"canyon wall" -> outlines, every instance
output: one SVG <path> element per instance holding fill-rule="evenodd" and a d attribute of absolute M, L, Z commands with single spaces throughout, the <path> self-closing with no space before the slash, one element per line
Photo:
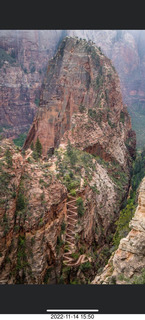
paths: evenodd
<path fill-rule="evenodd" d="M 1 30 L 0 33 L 0 128 L 1 134 L 7 137 L 15 138 L 21 133 L 28 131 L 29 127 L 32 122 L 39 104 L 39 98 L 41 85 L 49 58 L 53 56 L 57 43 L 61 38 L 63 31 L 51 30 L 46 32 L 42 30 Z"/>
<path fill-rule="evenodd" d="M 100 267 L 105 265 L 115 227 L 114 223 L 118 218 L 121 205 L 127 195 L 130 183 L 130 172 L 135 154 L 136 141 L 134 131 L 132 130 L 130 117 L 122 100 L 119 78 L 110 60 L 94 44 L 76 38 L 66 37 L 62 42 L 53 58 L 49 62 L 40 93 L 40 105 L 27 136 L 22 152 L 8 140 L 1 140 L 0 158 L 1 182 L 0 223 L 1 246 L 0 257 L 0 283 L 31 283 L 39 284 L 43 283 L 86 284 L 93 280 Z M 63 255 L 68 249 L 66 242 L 66 228 L 68 228 L 68 209 L 67 204 L 70 192 L 76 200 L 77 212 L 77 222 L 75 222 L 75 246 L 76 250 L 73 254 L 73 259 L 77 260 L 82 254 L 86 256 L 87 262 L 71 267 L 65 265 Z"/>

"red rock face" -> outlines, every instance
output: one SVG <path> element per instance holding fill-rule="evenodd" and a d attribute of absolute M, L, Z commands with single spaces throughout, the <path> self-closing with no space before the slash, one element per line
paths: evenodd
<path fill-rule="evenodd" d="M 126 237 L 121 239 L 118 248 L 112 255 L 107 264 L 100 275 L 95 278 L 92 283 L 95 284 L 110 284 L 113 277 L 115 278 L 117 284 L 142 284 L 143 281 L 141 277 L 144 269 L 145 263 L 144 253 L 145 251 L 144 241 L 145 239 L 144 229 L 145 217 L 145 196 L 144 198 L 145 190 L 145 178 L 143 178 L 138 191 L 138 205 L 136 209 L 135 213 L 132 219 L 129 224 L 130 231 Z"/>
<path fill-rule="evenodd" d="M 124 165 L 127 161 L 126 150 L 124 143 L 128 137 L 131 127 L 131 122 L 126 108 L 123 106 L 118 77 L 116 73 L 113 69 L 110 61 L 96 48 L 92 45 L 90 45 L 84 40 L 79 40 L 71 38 L 66 38 L 62 43 L 60 48 L 54 58 L 50 61 L 45 79 L 42 88 L 40 98 L 40 105 L 39 110 L 34 120 L 25 143 L 24 148 L 30 147 L 32 142 L 36 143 L 38 137 L 43 147 L 43 153 L 45 156 L 51 147 L 58 147 L 60 143 L 67 143 L 68 139 L 76 146 L 102 157 L 106 160 L 115 159 Z"/>
<path fill-rule="evenodd" d="M 56 45 L 61 35 L 62 31 L 46 31 L 48 32 L 33 30 L 13 30 L 11 31 L 1 31 L 0 34 L 0 104 L 0 124 L 4 137 L 15 137 L 19 134 L 27 131 L 32 122 L 39 104 L 40 92 L 40 88 L 49 58 L 53 55 Z"/>
<path fill-rule="evenodd" d="M 132 91 L 135 86 L 137 91 L 141 89 L 144 82 L 144 48 L 145 44 L 144 37 L 144 30 L 141 31 L 137 30 L 134 31 L 130 30 L 81 30 L 72 30 L 68 32 L 71 35 L 80 37 L 84 38 L 88 40 L 92 40 L 98 47 L 100 46 L 105 55 L 110 58 L 118 73 L 120 78 L 121 84 L 121 88 L 123 96 L 124 102 L 130 105 L 133 104 L 135 97 L 130 96 L 130 91 Z M 139 99 L 139 93 L 137 93 L 138 97 Z"/>

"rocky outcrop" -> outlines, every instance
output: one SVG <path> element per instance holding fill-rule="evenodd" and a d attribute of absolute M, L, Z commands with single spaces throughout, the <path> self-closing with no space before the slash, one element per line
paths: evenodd
<path fill-rule="evenodd" d="M 130 105 L 134 103 L 138 95 L 138 99 L 143 99 L 143 95 L 142 87 L 144 80 L 144 71 L 140 72 L 142 67 L 144 69 L 143 65 L 144 57 L 144 31 L 136 30 L 75 30 L 71 30 L 67 33 L 72 36 L 76 36 L 87 39 L 87 41 L 92 40 L 104 52 L 106 56 L 110 58 L 118 73 L 120 78 L 122 91 L 124 102 Z"/>
<path fill-rule="evenodd" d="M 145 222 L 145 179 L 144 177 L 139 188 L 138 205 L 136 211 L 129 225 L 131 230 L 128 234 L 126 238 L 121 239 L 118 249 L 113 254 L 104 269 L 100 276 L 96 276 L 92 284 L 99 284 L 101 283 L 106 284 L 110 283 L 123 284 L 130 284 L 134 282 L 137 277 L 140 277 L 145 267 L 145 245 L 144 247 L 145 239 L 145 234 L 144 230 Z"/>
<path fill-rule="evenodd" d="M 145 99 L 144 83 L 145 75 L 145 40 L 145 30 L 69 30 L 69 35 L 77 36 L 88 40 L 92 40 L 98 47 L 101 47 L 101 49 L 106 56 L 110 58 L 119 75 L 122 94 L 124 103 L 127 104 L 129 113 L 131 114 L 133 128 L 135 129 L 137 136 L 137 148 L 143 148 L 144 144 L 144 139 L 145 129 L 144 131 Z"/>
<path fill-rule="evenodd" d="M 93 280 L 100 266 L 104 266 L 114 230 L 114 223 L 118 217 L 121 204 L 128 191 L 130 180 L 130 171 L 135 151 L 135 135 L 131 127 L 131 122 L 126 107 L 123 106 L 118 76 L 109 59 L 105 57 L 99 49 L 86 41 L 67 37 L 62 42 L 54 58 L 50 60 L 45 78 L 42 87 L 40 98 L 40 106 L 30 129 L 21 154 L 14 146 L 9 147 L 7 141 L 2 140 L 1 163 L 2 184 L 5 176 L 9 173 L 6 188 L 12 192 L 2 194 L 1 211 L 1 238 L 0 283 L 66 283 L 88 283 Z M 68 237 L 71 233 L 68 229 L 68 193 L 76 199 L 77 215 L 75 211 L 75 236 L 72 237 L 75 250 L 71 252 L 73 261 L 81 261 L 81 256 L 86 258 L 81 263 L 70 266 L 63 264 L 68 252 Z M 38 140 L 42 150 L 42 158 L 37 152 Z M 20 164 L 16 167 L 15 163 L 20 159 Z M 14 174 L 17 182 L 13 182 Z"/>
<path fill-rule="evenodd" d="M 127 160 L 126 155 L 127 150 L 122 141 L 132 141 L 135 139 L 128 139 L 132 133 L 130 118 L 125 106 L 123 106 L 118 77 L 109 60 L 93 45 L 89 44 L 84 40 L 80 40 L 66 37 L 63 41 L 56 55 L 49 63 L 47 73 L 42 86 L 42 90 L 40 98 L 40 105 L 39 110 L 34 120 L 25 142 L 24 148 L 30 147 L 31 143 L 35 144 L 38 137 L 43 147 L 43 154 L 46 155 L 50 147 L 58 147 L 60 142 L 65 142 L 69 139 L 73 145 L 96 155 L 109 159 L 115 160 L 124 166 Z"/>

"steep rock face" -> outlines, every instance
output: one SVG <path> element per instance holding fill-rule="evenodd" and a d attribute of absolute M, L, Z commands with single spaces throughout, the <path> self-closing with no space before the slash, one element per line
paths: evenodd
<path fill-rule="evenodd" d="M 88 40 L 92 40 L 99 48 L 100 46 L 104 54 L 110 58 L 119 75 L 122 94 L 124 103 L 127 104 L 129 113 L 131 114 L 133 128 L 136 132 L 137 136 L 137 147 L 141 149 L 144 145 L 144 138 L 145 130 L 144 132 L 145 110 L 145 93 L 144 89 L 145 75 L 145 31 L 143 30 L 69 30 L 68 33 L 70 35 L 77 36 Z"/>
<path fill-rule="evenodd" d="M 145 223 L 145 179 L 144 177 L 139 188 L 138 205 L 135 213 L 130 223 L 131 230 L 128 234 L 126 238 L 121 239 L 118 249 L 115 252 L 111 257 L 104 269 L 101 275 L 96 277 L 93 282 L 93 284 L 98 284 L 102 283 L 105 284 L 112 283 L 112 277 L 116 284 L 129 284 L 134 283 L 135 280 L 139 275 L 140 277 L 145 267 L 145 245 L 144 247 L 145 239 L 144 225 Z"/>
<path fill-rule="evenodd" d="M 9 171 L 10 175 L 6 188 L 12 192 L 2 195 L 1 210 L 1 264 L 0 283 L 70 283 L 88 283 L 93 280 L 100 266 L 105 264 L 107 252 L 114 228 L 114 223 L 118 217 L 121 204 L 128 191 L 130 178 L 130 170 L 135 150 L 135 135 L 132 130 L 130 118 L 125 107 L 122 102 L 118 77 L 109 59 L 104 56 L 99 49 L 85 41 L 74 38 L 65 38 L 54 58 L 50 61 L 45 79 L 41 90 L 39 110 L 34 120 L 25 143 L 25 154 L 22 158 L 20 152 L 6 142 L 2 141 L 1 160 L 1 173 Z M 75 235 L 76 249 L 73 258 L 77 259 L 82 253 L 88 258 L 88 262 L 79 266 L 70 268 L 63 265 L 63 254 L 68 250 L 66 243 L 67 206 L 69 192 L 75 197 L 78 208 L 78 212 Z M 42 145 L 42 158 L 36 160 L 36 143 L 38 137 Z M 9 147 L 12 155 L 12 164 L 6 151 Z M 14 173 L 15 163 L 20 158 L 20 162 Z M 33 142 L 34 152 L 29 148 Z M 16 184 L 12 181 L 14 174 L 16 178 Z M 4 178 L 2 174 L 2 184 Z"/>
<path fill-rule="evenodd" d="M 32 122 L 39 103 L 39 94 L 42 81 L 49 58 L 53 55 L 58 41 L 61 37 L 62 31 L 49 31 L 45 32 L 42 30 L 1 30 L 0 33 L 0 130 L 5 137 L 15 137 L 22 133 L 26 132 Z"/>
<path fill-rule="evenodd" d="M 57 267 L 57 274 L 60 267 L 61 258 L 58 264 L 56 257 L 56 253 L 57 237 L 60 233 L 61 229 L 61 225 L 65 218 L 66 206 L 66 190 L 65 188 L 48 169 L 47 164 L 38 164 L 34 162 L 30 164 L 28 159 L 32 151 L 30 151 L 24 158 L 9 142 L 4 140 L 1 146 L 1 173 L 0 177 L 1 189 L 0 218 L 0 235 L 1 239 L 0 250 L 0 283 L 43 283 L 45 278 L 46 271 L 51 267 L 52 269 L 52 282 L 56 282 L 55 272 Z M 12 164 L 8 166 L 6 160 L 5 153 L 9 148 L 12 158 Z"/>
<path fill-rule="evenodd" d="M 71 30 L 67 32 L 70 35 L 76 36 L 84 38 L 88 40 L 92 40 L 98 47 L 101 47 L 102 51 L 110 58 L 118 73 L 120 77 L 122 93 L 123 93 L 123 98 L 125 103 L 133 104 L 133 97 L 135 100 L 137 94 L 141 97 L 143 93 L 141 95 L 141 82 L 142 84 L 141 78 L 143 74 L 143 69 L 141 72 L 141 65 L 144 70 L 144 62 L 143 64 L 144 58 L 144 31 L 141 32 L 137 30 L 136 31 L 128 30 Z M 140 79 L 137 87 L 137 78 Z M 136 92 L 133 92 L 135 86 L 136 88 Z"/>
<path fill-rule="evenodd" d="M 25 143 L 24 148 L 30 147 L 32 142 L 36 143 L 38 137 L 43 147 L 43 154 L 46 155 L 50 148 L 57 147 L 61 141 L 66 142 L 68 138 L 74 146 L 80 147 L 93 154 L 100 155 L 105 159 L 117 160 L 121 164 L 126 166 L 126 155 L 128 153 L 124 143 L 132 135 L 131 122 L 125 106 L 123 106 L 118 77 L 116 73 L 113 69 L 110 61 L 94 46 L 89 44 L 85 41 L 66 37 L 63 41 L 56 55 L 49 63 L 47 73 L 42 88 L 40 99 L 40 108 L 34 120 Z"/>

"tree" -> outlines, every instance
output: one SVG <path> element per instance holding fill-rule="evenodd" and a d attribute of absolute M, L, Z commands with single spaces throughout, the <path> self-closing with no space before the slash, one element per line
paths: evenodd
<path fill-rule="evenodd" d="M 9 148 L 8 148 L 5 153 L 5 157 L 8 167 L 12 167 L 12 156 L 10 151 Z"/>
<path fill-rule="evenodd" d="M 37 136 L 37 140 L 34 148 L 33 154 L 33 158 L 36 160 L 41 157 L 42 153 L 42 146 L 38 137 Z M 33 147 L 33 145 L 31 144 L 32 149 Z"/>
<path fill-rule="evenodd" d="M 69 140 L 68 139 L 67 152 L 67 156 L 69 157 L 71 165 L 74 166 L 76 164 L 77 160 L 77 156 L 76 152 L 73 148 Z"/>
<path fill-rule="evenodd" d="M 41 158 L 42 152 L 42 146 L 38 137 L 37 138 L 37 139 L 35 147 L 36 152 L 39 158 L 40 156 Z"/>
<path fill-rule="evenodd" d="M 83 199 L 80 197 L 78 197 L 76 201 L 77 206 L 78 216 L 81 217 L 83 216 L 85 211 L 83 203 Z"/>

